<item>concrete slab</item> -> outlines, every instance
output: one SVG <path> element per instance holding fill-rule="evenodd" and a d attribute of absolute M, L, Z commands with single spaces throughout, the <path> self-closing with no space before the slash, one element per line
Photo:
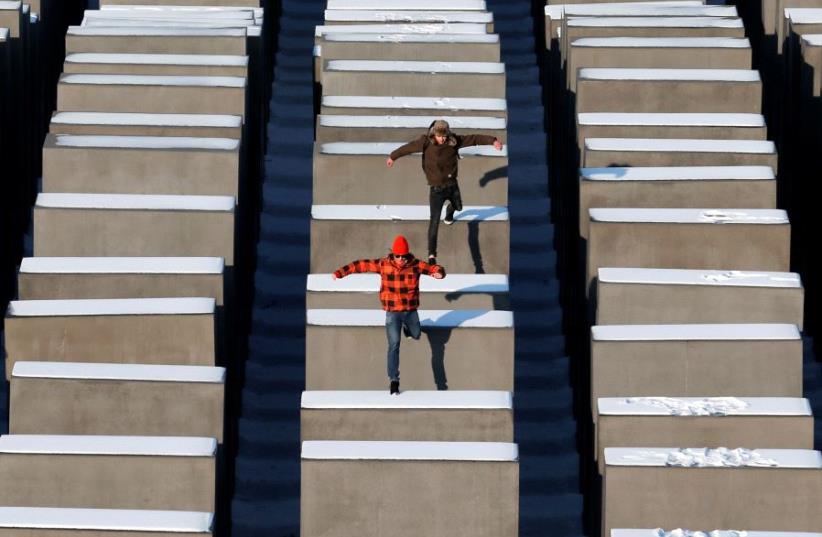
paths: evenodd
<path fill-rule="evenodd" d="M 379 23 L 408 24 L 431 23 L 435 24 L 479 23 L 486 24 L 486 30 L 490 33 L 494 31 L 494 16 L 492 12 L 455 10 L 443 11 L 417 10 L 386 10 L 382 9 L 368 10 L 342 9 L 326 9 L 324 13 L 324 24 L 329 25 L 342 25 Z"/>
<path fill-rule="evenodd" d="M 759 272 L 728 270 L 643 269 L 599 268 L 597 280 L 597 305 L 596 324 L 603 325 L 613 324 L 692 323 L 782 323 L 795 324 L 802 330 L 804 313 L 804 291 L 799 274 L 786 272 Z"/>
<path fill-rule="evenodd" d="M 315 143 L 313 161 L 313 200 L 315 204 L 363 203 L 370 204 L 405 204 L 414 199 L 426 203 L 429 189 L 420 165 L 421 155 L 411 155 L 397 160 L 392 168 L 387 168 L 386 159 L 391 152 L 403 143 L 397 142 L 382 142 L 378 143 Z M 459 182 L 463 202 L 469 204 L 508 205 L 508 146 L 499 151 L 490 146 L 476 146 L 460 149 Z M 405 141 L 412 140 L 416 136 L 409 136 Z M 420 128 L 417 136 L 426 131 Z"/>
<path fill-rule="evenodd" d="M 715 140 L 681 139 L 627 138 L 586 138 L 584 142 L 583 163 L 584 167 L 631 166 L 767 166 L 775 170 L 779 162 L 775 144 L 767 140 Z"/>
<path fill-rule="evenodd" d="M 19 435 L 0 436 L 0 474 L 4 482 L 14 482 L 17 486 L 0 488 L 0 502 L 5 507 L 46 507 L 124 509 L 164 509 L 186 511 L 214 512 L 215 507 L 217 442 L 212 438 L 189 437 Z"/>
<path fill-rule="evenodd" d="M 408 391 L 396 396 L 383 391 L 303 391 L 301 402 L 301 441 L 316 440 L 368 440 L 509 442 L 513 441 L 513 405 L 511 392 L 475 391 Z"/>
<path fill-rule="evenodd" d="M 597 419 L 597 399 L 604 397 L 651 397 L 663 394 L 670 397 L 802 397 L 802 342 L 797 326 L 784 324 L 682 324 L 678 325 L 617 325 L 593 326 L 591 332 L 591 403 L 595 423 Z"/>
<path fill-rule="evenodd" d="M 401 350 L 402 388 L 414 390 L 447 389 L 513 391 L 514 343 L 513 316 L 511 312 L 479 310 L 420 310 L 419 314 L 423 331 L 422 342 L 406 341 Z M 307 311 L 306 342 L 306 390 L 382 390 L 387 388 L 385 368 L 386 356 L 385 313 L 381 310 L 312 309 Z"/>
<path fill-rule="evenodd" d="M 409 537 L 422 532 L 433 537 L 492 536 L 513 536 L 518 534 L 519 514 L 519 470 L 517 445 L 504 443 L 444 442 L 333 442 L 313 441 L 303 443 L 301 459 L 301 536 L 316 537 L 331 531 L 340 536 L 370 537 L 384 534 L 381 525 L 373 523 L 374 518 L 394 520 L 398 537 Z M 326 485 L 331 481 L 340 487 L 332 493 Z M 419 512 L 429 513 L 424 517 L 417 516 Z"/>
<path fill-rule="evenodd" d="M 380 256 L 398 233 L 404 234 L 412 246 L 421 256 L 425 255 L 430 207 L 421 205 L 314 205 L 312 209 L 311 232 L 311 254 L 310 269 L 312 273 L 332 271 L 350 260 L 341 256 L 350 257 L 352 252 L 371 252 L 371 256 Z M 438 261 L 453 273 L 493 273 L 507 274 L 509 269 L 509 216 L 505 206 L 467 206 L 454 216 L 454 225 L 443 227 L 439 234 Z"/>
<path fill-rule="evenodd" d="M 651 529 L 616 528 L 611 530 L 611 537 L 659 537 L 659 528 Z M 822 537 L 822 533 L 796 532 L 776 531 L 778 532 L 760 531 L 746 531 L 747 537 Z M 705 528 L 706 533 L 715 532 L 717 537 L 733 537 L 732 530 L 717 530 Z"/>
<path fill-rule="evenodd" d="M 408 116 L 324 115 L 317 116 L 315 141 L 318 143 L 353 142 L 361 143 L 366 142 L 376 143 L 387 142 L 406 142 L 425 133 L 433 122 L 438 119 L 445 119 L 455 132 L 487 135 L 496 137 L 504 143 L 507 138 L 507 120 L 503 117 L 463 116 L 434 116 L 412 115 Z"/>
<path fill-rule="evenodd" d="M 199 54 L 238 55 L 243 56 L 247 54 L 247 28 L 200 28 L 120 27 L 70 26 L 66 34 L 66 53 L 133 53 L 156 54 Z"/>
<path fill-rule="evenodd" d="M 13 434 L 35 434 L 177 436 L 199 436 L 216 438 L 219 443 L 223 441 L 224 415 L 225 368 L 219 367 L 97 363 L 16 362 L 11 375 L 9 432 Z"/>
<path fill-rule="evenodd" d="M 343 96 L 323 95 L 321 102 L 321 113 L 329 115 L 413 115 L 436 116 L 487 116 L 507 118 L 507 103 L 504 99 L 432 97 L 360 96 Z"/>
<path fill-rule="evenodd" d="M 102 112 L 55 112 L 51 118 L 49 129 L 52 134 L 95 135 L 120 136 L 157 136 L 223 138 L 240 139 L 242 134 L 242 117 L 230 115 L 196 114 L 177 114 L 169 113 L 161 114 Z"/>
<path fill-rule="evenodd" d="M 248 56 L 234 55 L 178 54 L 96 53 L 72 53 L 66 55 L 63 66 L 63 73 L 102 74 L 209 76 L 225 76 L 248 77 Z"/>

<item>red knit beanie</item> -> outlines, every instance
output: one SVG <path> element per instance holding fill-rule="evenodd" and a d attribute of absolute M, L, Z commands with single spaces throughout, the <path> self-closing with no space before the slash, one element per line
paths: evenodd
<path fill-rule="evenodd" d="M 392 248 L 392 254 L 397 255 L 407 255 L 410 249 L 407 241 L 405 237 L 401 235 L 395 237 Z"/>

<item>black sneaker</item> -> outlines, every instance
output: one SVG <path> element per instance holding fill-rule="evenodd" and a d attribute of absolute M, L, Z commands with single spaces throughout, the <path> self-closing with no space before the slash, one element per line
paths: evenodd
<path fill-rule="evenodd" d="M 436 265 L 436 256 L 432 254 L 433 255 L 429 255 L 428 260 L 428 264 L 431 265 Z"/>
<path fill-rule="evenodd" d="M 399 395 L 400 391 L 399 390 L 399 381 L 391 381 L 390 384 L 390 395 Z"/>
<path fill-rule="evenodd" d="M 452 214 L 448 214 L 448 212 L 444 218 L 443 218 L 442 222 L 446 225 L 452 225 L 454 222 L 454 215 Z"/>

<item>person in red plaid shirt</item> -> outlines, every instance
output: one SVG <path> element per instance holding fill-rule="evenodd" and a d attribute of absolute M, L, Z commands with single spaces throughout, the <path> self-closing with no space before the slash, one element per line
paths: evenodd
<path fill-rule="evenodd" d="M 440 280 L 446 275 L 443 267 L 418 260 L 410 252 L 408 243 L 404 236 L 398 235 L 394 240 L 390 254 L 380 259 L 363 259 L 354 261 L 336 270 L 333 274 L 334 280 L 356 273 L 377 273 L 381 275 L 380 300 L 386 313 L 386 333 L 388 342 L 387 359 L 387 371 L 390 383 L 390 394 L 399 394 L 399 354 L 401 329 L 407 338 L 419 339 L 421 334 L 420 320 L 417 311 L 419 304 L 419 281 L 422 273 Z"/>

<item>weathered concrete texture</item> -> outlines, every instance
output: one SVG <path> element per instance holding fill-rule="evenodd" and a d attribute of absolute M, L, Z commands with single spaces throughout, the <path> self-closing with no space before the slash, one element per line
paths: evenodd
<path fill-rule="evenodd" d="M 752 140 L 765 140 L 767 136 L 767 128 L 764 124 L 760 126 L 724 126 L 658 125 L 649 124 L 639 125 L 587 125 L 577 123 L 577 130 L 578 146 L 581 155 L 584 145 L 585 138 L 640 138 L 657 139 L 661 138 L 686 139 Z"/>
<path fill-rule="evenodd" d="M 518 463 L 510 462 L 327 460 L 303 460 L 301 480 L 301 536 L 310 537 L 329 535 L 359 537 L 375 537 L 385 535 L 387 525 L 396 537 L 416 537 L 422 534 L 432 537 L 514 537 L 518 535 L 519 473 Z M 329 488 L 329 483 L 335 483 L 333 490 Z"/>
<path fill-rule="evenodd" d="M 79 123 L 62 120 L 66 113 L 55 112 L 49 127 L 49 132 L 53 134 L 126 136 L 165 136 L 211 138 L 229 138 L 239 140 L 242 134 L 242 126 L 239 122 L 236 126 L 180 125 L 164 122 L 162 118 L 165 114 L 157 114 L 155 124 L 148 125 L 124 121 L 115 124 L 91 121 Z"/>
<path fill-rule="evenodd" d="M 223 7 L 227 6 L 238 7 L 249 7 L 260 8 L 260 0 L 176 0 L 174 5 L 187 6 L 216 6 Z M 134 5 L 132 0 L 100 0 L 100 6 L 115 5 Z M 140 0 L 140 5 L 158 5 L 163 6 L 168 5 L 166 0 Z"/>
<path fill-rule="evenodd" d="M 776 171 L 778 163 L 778 156 L 775 146 L 769 142 L 763 141 L 753 142 L 759 147 L 752 149 L 746 144 L 736 147 L 730 147 L 736 140 L 692 140 L 700 145 L 691 149 L 682 147 L 679 140 L 670 140 L 670 143 L 662 144 L 653 139 L 589 138 L 584 141 L 583 166 L 588 167 L 607 167 L 611 166 L 630 167 L 655 166 L 735 166 L 739 165 L 768 166 Z M 630 141 L 635 140 L 631 148 L 609 147 L 597 145 L 598 141 Z M 728 142 L 727 150 L 720 151 L 716 146 L 723 142 Z"/>
<path fill-rule="evenodd" d="M 186 76 L 223 76 L 248 77 L 248 69 L 247 65 L 236 66 L 232 65 L 208 64 L 187 64 L 183 61 L 178 64 L 152 63 L 144 62 L 128 63 L 127 59 L 119 63 L 95 61 L 88 61 L 81 57 L 69 55 L 66 59 L 63 66 L 63 72 L 69 74 L 73 73 L 80 74 L 110 74 L 133 75 L 163 75 Z"/>
<path fill-rule="evenodd" d="M 592 26 L 586 24 L 587 20 L 595 19 L 595 17 L 581 19 L 581 17 L 569 24 L 567 19 L 562 21 L 563 39 L 565 43 L 584 37 L 725 37 L 745 38 L 745 29 L 740 20 L 737 25 L 729 24 L 715 24 L 671 26 L 649 24 L 645 26 L 632 25 L 629 18 L 628 22 L 618 17 L 613 17 L 614 24 L 604 26 L 600 25 Z"/>
<path fill-rule="evenodd" d="M 208 139 L 200 139 L 199 147 L 141 147 L 142 143 L 162 146 L 175 144 L 167 139 L 149 137 L 133 142 L 128 138 L 113 137 L 109 139 L 121 147 L 109 147 L 93 140 L 80 147 L 62 145 L 63 136 L 48 134 L 43 147 L 43 192 L 205 195 L 219 195 L 239 197 L 240 183 L 240 145 L 238 141 L 225 140 L 224 148 L 210 147 Z M 72 136 L 65 139 L 78 139 Z"/>
<path fill-rule="evenodd" d="M 0 477 L 4 483 L 16 484 L 0 488 L 0 501 L 4 506 L 102 508 L 179 510 L 213 512 L 215 508 L 216 459 L 212 457 L 155 456 L 4 453 L 0 455 Z"/>
<path fill-rule="evenodd" d="M 331 115 L 402 115 L 479 116 L 502 117 L 507 118 L 507 109 L 502 99 L 497 105 L 483 107 L 467 104 L 471 102 L 483 101 L 482 99 L 474 100 L 469 99 L 456 101 L 446 97 L 439 98 L 435 97 L 425 98 L 420 101 L 416 100 L 412 103 L 404 101 L 400 98 L 386 97 L 365 106 L 365 101 L 349 102 L 342 102 L 335 96 L 324 96 L 321 105 L 321 113 Z M 384 103 L 382 99 L 388 99 Z"/>
<path fill-rule="evenodd" d="M 370 124 L 362 125 L 341 124 L 337 125 L 323 125 L 324 117 L 328 120 L 334 120 L 334 116 L 318 116 L 316 124 L 316 143 L 331 142 L 408 142 L 426 131 L 430 123 L 419 126 L 402 126 L 398 125 L 386 126 Z M 499 128 L 475 128 L 469 129 L 471 134 L 478 134 L 496 137 L 504 144 L 507 139 L 507 129 L 503 126 Z M 394 116 L 390 119 L 402 121 L 402 116 Z M 459 132 L 464 130 L 454 126 L 452 121 L 452 129 Z"/>
<path fill-rule="evenodd" d="M 421 155 L 411 155 L 397 160 L 391 169 L 386 166 L 387 154 L 353 155 L 322 153 L 322 144 L 315 144 L 313 163 L 313 204 L 390 204 L 427 203 L 429 189 L 421 165 Z M 499 152 L 499 156 L 469 155 L 459 161 L 459 184 L 463 203 L 469 205 L 508 205 L 508 157 Z M 403 145 L 399 141 L 395 146 Z M 413 135 L 406 140 L 414 139 Z"/>
<path fill-rule="evenodd" d="M 476 390 L 513 390 L 514 364 L 514 328 L 472 328 L 432 329 L 424 328 L 421 341 L 405 340 L 401 342 L 400 357 L 401 384 L 403 389 L 439 389 Z M 387 388 L 386 359 L 386 336 L 384 327 L 318 326 L 307 325 L 306 330 L 306 390 L 382 390 Z"/>
<path fill-rule="evenodd" d="M 474 292 L 469 290 L 444 293 L 434 292 L 421 292 L 420 301 L 421 306 L 428 309 L 464 309 L 487 310 L 511 310 L 509 293 L 483 292 Z M 371 292 L 329 292 L 307 291 L 306 296 L 306 308 L 335 308 L 366 309 L 378 307 L 380 303 L 378 289 Z"/>
<path fill-rule="evenodd" d="M 433 409 L 411 408 L 407 409 L 301 409 L 300 440 L 310 440 L 439 441 L 513 442 L 513 410 L 467 409 Z"/>
<path fill-rule="evenodd" d="M 66 36 L 66 54 L 86 52 L 93 53 L 204 54 L 245 55 L 247 51 L 245 31 L 235 30 L 229 33 L 236 35 L 179 35 L 175 36 L 141 35 L 112 35 L 89 35 L 83 32 L 77 32 L 70 28 Z"/>
<path fill-rule="evenodd" d="M 223 429 L 224 385 L 215 383 L 146 381 L 140 380 L 70 379 L 19 377 L 11 378 L 9 433 L 16 434 L 119 435 L 214 437 L 222 443 Z"/>

